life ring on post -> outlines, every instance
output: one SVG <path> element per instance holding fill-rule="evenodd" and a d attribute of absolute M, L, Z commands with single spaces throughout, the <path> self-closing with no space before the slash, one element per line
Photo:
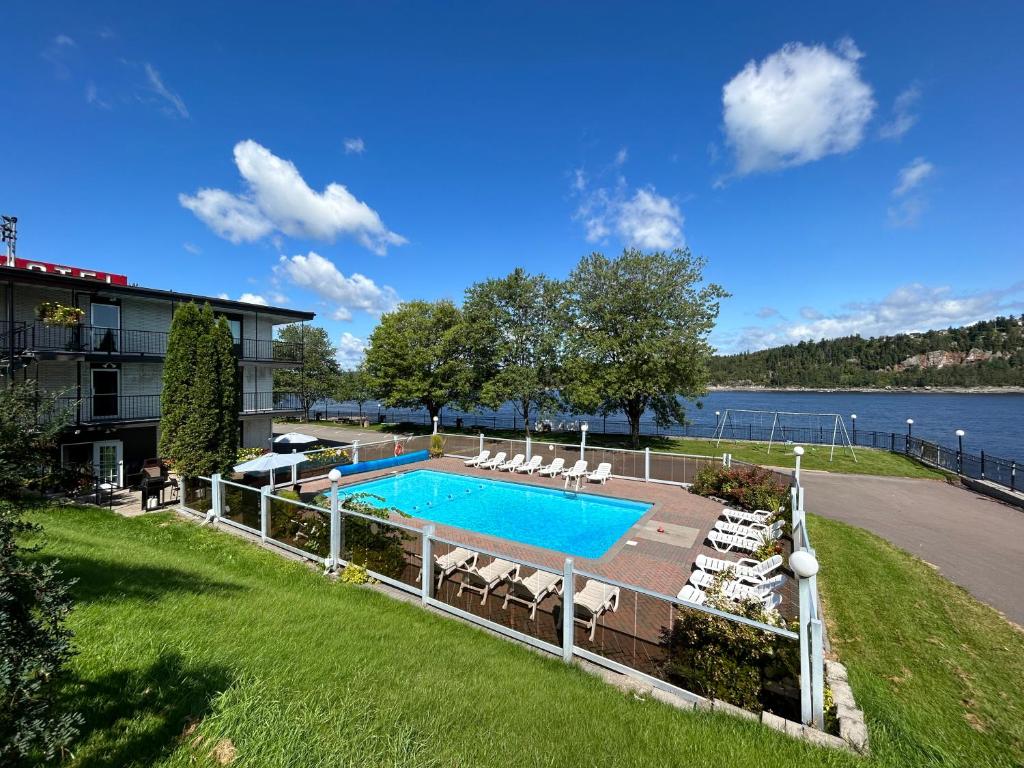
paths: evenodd
<path fill-rule="evenodd" d="M 394 449 L 394 454 L 396 457 L 401 456 L 404 452 L 404 447 L 402 443 L 396 443 Z"/>

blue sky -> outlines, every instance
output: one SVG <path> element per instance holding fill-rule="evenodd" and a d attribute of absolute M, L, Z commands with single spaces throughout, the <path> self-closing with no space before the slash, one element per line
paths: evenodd
<path fill-rule="evenodd" d="M 404 298 L 460 298 L 467 284 L 521 267 L 561 278 L 587 252 L 686 245 L 708 259 L 707 276 L 731 290 L 713 339 L 725 351 L 855 332 L 867 335 L 956 324 L 1024 309 L 1022 115 L 1024 7 L 1013 4 L 798 4 L 748 5 L 431 3 L 203 4 L 15 3 L 5 11 L 2 212 L 20 216 L 19 256 L 123 272 L 140 284 L 314 309 L 350 364 L 380 313 Z"/>

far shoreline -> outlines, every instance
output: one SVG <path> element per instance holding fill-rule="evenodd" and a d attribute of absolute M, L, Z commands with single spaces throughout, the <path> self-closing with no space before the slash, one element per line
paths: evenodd
<path fill-rule="evenodd" d="M 936 386 L 920 387 L 888 387 L 884 388 L 870 387 L 833 388 L 817 387 L 775 387 L 759 385 L 713 385 L 708 388 L 709 392 L 819 393 L 832 394 L 862 393 L 867 394 L 1009 394 L 1017 395 L 1024 394 L 1024 386 L 1016 386 L 940 387 Z"/>

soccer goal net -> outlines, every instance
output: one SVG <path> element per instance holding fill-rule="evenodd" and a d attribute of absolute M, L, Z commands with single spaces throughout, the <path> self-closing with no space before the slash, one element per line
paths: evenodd
<path fill-rule="evenodd" d="M 848 450 L 856 463 L 857 458 L 843 418 L 840 414 L 778 411 L 743 409 L 726 409 L 719 415 L 715 431 L 716 447 L 724 439 L 740 439 L 767 442 L 767 453 L 775 444 L 814 443 L 830 446 L 829 461 L 833 460 L 836 447 Z"/>

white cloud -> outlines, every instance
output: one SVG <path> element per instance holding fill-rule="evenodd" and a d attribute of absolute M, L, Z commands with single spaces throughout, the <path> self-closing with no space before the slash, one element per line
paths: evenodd
<path fill-rule="evenodd" d="M 100 98 L 96 84 L 91 80 L 86 83 L 85 92 L 85 97 L 86 103 L 103 109 L 111 109 L 111 104 L 107 101 L 101 98 Z"/>
<path fill-rule="evenodd" d="M 897 184 L 891 194 L 894 199 L 887 212 L 889 224 L 894 227 L 912 227 L 916 225 L 927 206 L 926 202 L 919 189 L 921 185 L 935 170 L 934 165 L 922 157 L 918 157 L 899 171 Z"/>
<path fill-rule="evenodd" d="M 634 189 L 631 194 L 624 177 L 617 176 L 614 186 L 590 189 L 587 177 L 582 169 L 575 169 L 572 187 L 573 193 L 581 198 L 572 218 L 583 223 L 587 242 L 600 242 L 614 233 L 620 236 L 625 245 L 646 249 L 665 250 L 682 246 L 685 242 L 683 232 L 684 217 L 677 204 L 667 197 L 659 195 L 653 187 Z"/>
<path fill-rule="evenodd" d="M 775 307 L 766 306 L 759 308 L 755 314 L 759 318 L 764 319 L 772 317 L 779 316 L 779 311 Z"/>
<path fill-rule="evenodd" d="M 332 241 L 339 235 L 349 235 L 374 253 L 385 254 L 389 245 L 403 245 L 408 240 L 385 227 L 376 211 L 354 197 L 343 185 L 331 182 L 320 194 L 310 188 L 293 163 L 278 157 L 255 141 L 245 140 L 235 145 L 233 158 L 248 188 L 240 196 L 220 189 L 201 189 L 194 195 L 179 194 L 180 203 L 193 212 L 219 235 L 233 242 L 255 241 L 275 231 L 294 237 L 307 237 L 323 241 Z"/>
<path fill-rule="evenodd" d="M 392 310 L 400 301 L 394 289 L 389 286 L 379 286 L 371 279 L 356 272 L 347 277 L 340 272 L 334 263 L 311 250 L 308 255 L 282 256 L 274 270 L 276 276 L 287 279 L 294 284 L 312 291 L 334 306 L 332 317 L 338 320 L 351 320 L 353 311 L 362 310 L 374 316 Z"/>
<path fill-rule="evenodd" d="M 269 302 L 262 295 L 246 292 L 239 297 L 238 301 L 245 303 L 256 304 L 254 305 L 268 306 Z"/>
<path fill-rule="evenodd" d="M 353 137 L 344 139 L 344 149 L 346 154 L 363 154 L 365 151 L 365 143 L 363 139 L 359 137 Z"/>
<path fill-rule="evenodd" d="M 1024 280 L 1003 289 L 957 294 L 948 286 L 928 286 L 918 283 L 900 286 L 881 299 L 845 304 L 838 312 L 827 314 L 816 312 L 817 316 L 793 323 L 782 322 L 766 327 L 751 326 L 724 340 L 722 346 L 732 351 L 754 350 L 802 341 L 858 335 L 868 337 L 929 330 L 969 324 L 997 316 L 1024 311 Z"/>
<path fill-rule="evenodd" d="M 879 132 L 880 137 L 884 139 L 899 139 L 904 135 L 916 124 L 918 117 L 913 111 L 921 95 L 919 85 L 913 84 L 899 94 L 894 101 L 891 119 L 880 127 Z"/>
<path fill-rule="evenodd" d="M 74 40 L 69 36 L 65 34 L 58 34 L 54 39 L 54 44 L 60 47 L 74 47 L 76 44 Z"/>
<path fill-rule="evenodd" d="M 202 249 L 197 245 L 193 243 L 189 242 L 184 242 L 182 248 L 187 252 L 193 255 L 198 255 L 202 253 Z"/>
<path fill-rule="evenodd" d="M 897 196 L 903 196 L 918 186 L 929 176 L 934 172 L 934 165 L 926 160 L 922 157 L 918 157 L 899 171 L 898 181 L 897 185 L 893 190 L 893 194 Z"/>
<path fill-rule="evenodd" d="M 735 173 L 740 175 L 798 165 L 817 160 L 828 155 L 849 152 L 860 143 L 875 106 L 871 87 L 861 79 L 858 61 L 863 56 L 851 39 L 843 39 L 833 51 L 822 45 L 809 46 L 792 42 L 759 62 L 751 61 L 723 87 L 723 119 L 726 136 L 736 155 Z"/>
<path fill-rule="evenodd" d="M 170 90 L 164 83 L 159 72 L 149 63 L 147 62 L 143 65 L 151 90 L 168 103 L 164 111 L 170 114 L 176 114 L 185 119 L 189 119 L 189 112 L 182 98 L 176 93 Z"/>
<path fill-rule="evenodd" d="M 337 359 L 340 365 L 343 370 L 352 370 L 358 367 L 362 363 L 367 345 L 366 341 L 348 332 L 343 332 L 339 340 L 337 347 Z"/>
<path fill-rule="evenodd" d="M 617 153 L 615 159 L 615 165 L 619 166 L 623 165 L 627 162 L 628 158 L 628 147 L 621 147 Z"/>

